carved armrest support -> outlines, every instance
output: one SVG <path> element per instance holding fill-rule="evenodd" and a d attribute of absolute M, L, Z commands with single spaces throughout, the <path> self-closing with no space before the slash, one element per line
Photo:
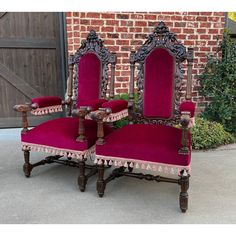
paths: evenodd
<path fill-rule="evenodd" d="M 62 106 L 67 106 L 68 111 L 67 109 L 67 115 L 70 116 L 72 115 L 72 111 L 73 101 L 71 97 L 67 98 L 67 99 L 62 101 Z"/>
<path fill-rule="evenodd" d="M 35 108 L 35 106 L 29 103 L 25 103 L 27 104 L 23 104 L 15 105 L 13 108 L 15 111 L 23 113 L 22 114 L 22 127 L 23 129 L 21 131 L 22 134 L 26 133 L 28 130 L 28 125 L 27 112 L 28 112 Z"/>
<path fill-rule="evenodd" d="M 85 120 L 85 116 L 90 113 L 92 109 L 91 108 L 91 107 L 86 106 L 82 106 L 78 109 L 76 109 L 72 110 L 72 116 L 77 117 L 79 118 L 79 122 L 78 133 L 79 136 L 77 137 L 76 141 L 81 142 L 82 142 L 86 141 L 85 130 L 85 126 L 84 122 Z"/>
<path fill-rule="evenodd" d="M 92 111 L 90 115 L 93 120 L 97 121 L 98 126 L 97 129 L 97 139 L 98 137 L 96 144 L 100 145 L 104 144 L 104 126 L 103 128 L 104 119 L 112 112 L 110 108 L 99 108 L 99 110 L 93 112 Z"/>
<path fill-rule="evenodd" d="M 189 154 L 189 136 L 188 138 L 189 132 L 189 125 L 191 121 L 190 114 L 190 112 L 184 112 L 186 111 L 182 112 L 181 113 L 181 117 L 180 121 L 182 132 L 181 142 L 182 146 L 179 150 L 178 153 L 181 154 Z"/>

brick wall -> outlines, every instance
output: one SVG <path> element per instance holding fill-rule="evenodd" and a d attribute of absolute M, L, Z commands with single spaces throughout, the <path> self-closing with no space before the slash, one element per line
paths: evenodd
<path fill-rule="evenodd" d="M 221 40 L 225 24 L 225 16 L 224 12 L 153 12 L 150 13 L 144 12 L 135 13 L 133 12 L 118 12 L 114 13 L 110 12 L 86 12 L 67 12 L 67 26 L 68 48 L 69 53 L 74 52 L 80 45 L 80 41 L 86 37 L 89 30 L 94 29 L 104 41 L 105 46 L 111 51 L 117 52 L 118 58 L 118 62 L 116 68 L 116 78 L 115 93 L 124 93 L 128 92 L 129 70 L 129 55 L 131 48 L 136 50 L 144 41 L 147 34 L 152 32 L 157 22 L 161 20 L 164 21 L 171 31 L 177 34 L 178 39 L 182 41 L 185 46 L 190 46 L 194 47 L 195 54 L 195 59 L 193 73 L 193 100 L 197 102 L 198 111 L 202 110 L 207 102 L 200 96 L 198 91 L 199 87 L 199 83 L 197 80 L 197 76 L 201 71 L 206 61 L 206 55 L 210 53 L 215 53 L 218 47 L 217 38 Z"/>

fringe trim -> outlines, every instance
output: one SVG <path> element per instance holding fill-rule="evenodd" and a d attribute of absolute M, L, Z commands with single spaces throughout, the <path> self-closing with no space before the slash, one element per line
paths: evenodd
<path fill-rule="evenodd" d="M 35 115 L 44 115 L 57 112 L 61 112 L 63 111 L 62 106 L 63 105 L 54 105 L 56 106 L 51 106 L 39 108 L 35 109 L 36 110 L 31 110 L 31 113 Z"/>
<path fill-rule="evenodd" d="M 143 161 L 131 159 L 127 159 L 115 157 L 96 155 L 96 157 L 94 163 L 97 164 L 102 164 L 103 161 L 105 166 L 110 165 L 111 167 L 111 165 L 119 167 L 123 166 L 124 167 L 130 167 L 136 169 L 148 170 L 156 172 L 162 172 L 168 174 L 179 175 L 182 170 L 188 171 L 188 175 L 189 174 L 191 173 L 191 169 L 190 165 L 188 166 L 182 166 L 166 164 L 160 163 Z"/>
<path fill-rule="evenodd" d="M 53 147 L 42 145 L 28 143 L 22 142 L 22 150 L 25 151 L 25 150 L 32 151 L 43 152 L 48 153 L 54 155 L 59 155 L 61 156 L 73 158 L 81 160 L 84 158 L 88 158 L 89 157 L 95 153 L 95 145 L 88 149 L 84 151 L 78 151 L 67 149 L 65 149 Z"/>
<path fill-rule="evenodd" d="M 128 109 L 126 109 L 119 112 L 115 113 L 112 113 L 103 119 L 104 122 L 113 122 L 121 119 L 128 116 Z"/>
<path fill-rule="evenodd" d="M 112 113 L 103 119 L 103 122 L 112 122 L 117 121 L 123 118 L 128 116 L 128 109 L 126 109 L 119 112 L 115 113 Z M 86 119 L 91 120 L 92 118 L 91 119 L 90 115 L 86 115 L 85 118 Z"/>

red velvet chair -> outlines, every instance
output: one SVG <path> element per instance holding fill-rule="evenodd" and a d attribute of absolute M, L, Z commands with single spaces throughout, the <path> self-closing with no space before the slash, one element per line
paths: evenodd
<path fill-rule="evenodd" d="M 29 177 L 33 168 L 37 166 L 56 162 L 62 164 L 79 167 L 80 171 L 78 182 L 81 191 L 84 191 L 88 178 L 97 172 L 96 165 L 85 165 L 85 162 L 94 150 L 94 145 L 96 140 L 97 122 L 87 119 L 90 111 L 94 111 L 101 107 L 104 103 L 114 108 L 106 120 L 114 121 L 119 119 L 128 115 L 127 101 L 117 100 L 112 100 L 114 97 L 114 80 L 116 60 L 116 53 L 111 53 L 104 47 L 101 39 L 99 39 L 95 31 L 91 30 L 86 39 L 82 41 L 81 46 L 76 52 L 75 55 L 71 55 L 69 59 L 69 77 L 67 83 L 67 98 L 64 102 L 60 97 L 48 96 L 32 99 L 31 104 L 17 105 L 13 108 L 17 111 L 22 112 L 23 128 L 21 135 L 22 148 L 25 160 L 24 169 L 25 176 Z M 68 116 L 51 120 L 43 123 L 29 130 L 27 119 L 27 111 L 35 115 L 42 115 L 55 112 L 63 112 L 62 106 L 66 106 L 68 111 Z M 38 151 L 50 154 L 45 159 L 34 164 L 29 162 L 30 151 Z M 110 101 L 106 98 L 106 94 L 108 82 L 108 77 L 109 65 L 111 65 L 110 94 L 109 95 Z M 105 126 L 105 134 L 111 133 L 113 128 Z M 90 169 L 89 173 L 85 175 L 85 167 Z"/>
<path fill-rule="evenodd" d="M 187 53 L 185 48 L 168 29 L 163 22 L 160 22 L 152 34 L 149 35 L 145 43 L 139 48 L 137 52 L 131 52 L 130 59 L 131 67 L 130 65 L 131 72 L 129 98 L 129 118 L 130 124 L 119 129 L 104 137 L 103 121 L 109 112 L 105 110 L 91 113 L 91 116 L 98 121 L 98 139 L 96 145 L 96 162 L 98 167 L 97 193 L 102 198 L 107 183 L 116 178 L 123 176 L 127 176 L 142 179 L 176 183 L 181 186 L 180 199 L 180 207 L 183 213 L 187 210 L 188 204 L 188 195 L 187 191 L 189 186 L 191 151 L 191 138 L 190 129 L 194 117 L 195 105 L 191 100 L 191 75 L 193 59 L 193 49 L 189 48 Z M 182 85 L 183 73 L 181 65 L 187 58 L 187 85 L 186 100 L 180 104 L 180 93 Z M 137 81 L 138 95 L 138 102 L 134 105 L 134 74 L 136 63 L 138 66 Z M 113 165 L 117 167 L 112 172 L 105 180 L 104 175 L 104 166 Z M 135 172 L 135 170 L 149 172 L 149 174 Z M 181 123 L 181 129 L 175 126 Z M 175 178 L 168 176 L 171 174 L 176 176 Z M 162 176 L 158 175 L 162 172 Z"/>

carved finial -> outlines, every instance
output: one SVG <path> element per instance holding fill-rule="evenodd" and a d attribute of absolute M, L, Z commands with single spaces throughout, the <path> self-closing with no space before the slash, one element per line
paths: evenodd
<path fill-rule="evenodd" d="M 98 38 L 98 36 L 96 32 L 94 31 L 96 30 L 90 30 L 89 35 L 88 33 L 87 39 L 88 41 L 93 40 L 97 40 Z"/>
<path fill-rule="evenodd" d="M 160 21 L 155 29 L 154 28 L 154 33 L 158 34 L 162 34 L 170 32 L 169 31 L 168 27 L 167 27 L 163 21 Z"/>

